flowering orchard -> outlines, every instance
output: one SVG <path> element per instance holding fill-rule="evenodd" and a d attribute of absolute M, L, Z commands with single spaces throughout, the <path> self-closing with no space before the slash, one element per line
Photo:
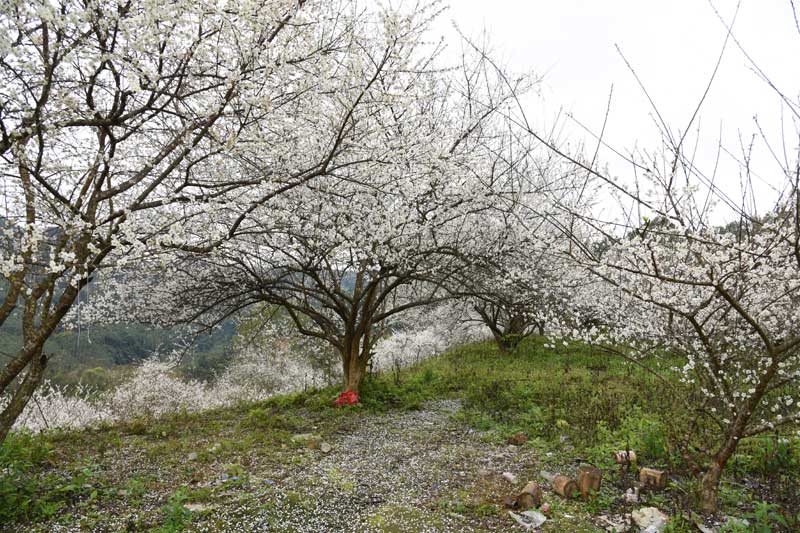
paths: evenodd
<path fill-rule="evenodd" d="M 800 422 L 800 294 L 800 166 L 795 145 L 786 144 L 777 172 L 765 171 L 779 199 L 761 215 L 747 201 L 736 202 L 686 154 L 687 135 L 675 135 L 659 117 L 664 136 L 662 155 L 629 157 L 634 179 L 616 179 L 601 169 L 599 146 L 591 158 L 539 131 L 521 103 L 536 90 L 537 78 L 512 74 L 468 38 L 449 44 L 431 38 L 430 26 L 443 9 L 437 1 L 366 3 L 358 0 L 172 1 L 3 2 L 0 8 L 0 165 L 3 175 L 0 208 L 0 322 L 21 321 L 20 348 L 0 366 L 0 442 L 17 421 L 26 426 L 63 425 L 223 405 L 338 379 L 354 399 L 370 367 L 388 370 L 488 333 L 507 351 L 532 333 L 548 334 L 559 342 L 582 339 L 654 372 L 680 372 L 674 395 L 690 416 L 675 444 L 701 476 L 703 509 L 714 511 L 721 474 L 742 439 Z M 55 388 L 37 393 L 49 361 L 44 343 L 61 328 L 81 322 L 134 321 L 207 331 L 232 318 L 240 320 L 240 334 L 228 370 L 212 384 L 179 381 L 162 362 L 147 362 L 129 382 L 91 402 L 87 394 L 70 399 Z M 754 196 L 752 166 L 745 150 L 741 171 L 742 199 Z M 787 114 L 800 123 L 800 105 L 775 88 Z M 461 47 L 458 61 L 446 60 L 445 46 Z"/>

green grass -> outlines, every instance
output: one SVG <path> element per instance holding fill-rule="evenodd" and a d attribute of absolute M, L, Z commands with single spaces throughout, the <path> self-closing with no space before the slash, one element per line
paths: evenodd
<path fill-rule="evenodd" d="M 499 354 L 491 343 L 459 347 L 410 369 L 369 377 L 361 390 L 362 405 L 337 409 L 331 407 L 339 389 L 329 388 L 287 395 L 241 406 L 191 414 L 183 413 L 157 419 L 137 419 L 124 424 L 76 432 L 55 432 L 37 437 L 15 433 L 0 449 L 0 524 L 30 524 L 49 521 L 72 525 L 80 514 L 86 528 L 103 528 L 104 508 L 124 509 L 137 530 L 180 531 L 190 526 L 194 517 L 183 508 L 186 501 L 219 504 L 232 492 L 262 503 L 264 483 L 247 475 L 253 461 L 282 468 L 302 468 L 309 456 L 297 452 L 312 445 L 292 438 L 296 434 L 313 434 L 315 442 L 354 429 L 363 418 L 391 411 L 420 409 L 426 400 L 461 399 L 465 408 L 456 415 L 457 421 L 481 432 L 484 439 L 502 448 L 510 436 L 521 431 L 530 438 L 525 445 L 535 450 L 541 462 L 535 468 L 571 473 L 580 461 L 591 462 L 605 471 L 600 493 L 590 502 L 549 499 L 559 519 L 546 523 L 545 530 L 593 530 L 589 516 L 624 511 L 620 497 L 634 476 L 614 466 L 610 452 L 628 447 L 636 451 L 641 464 L 669 469 L 673 480 L 664 492 L 647 495 L 648 501 L 674 516 L 672 531 L 692 530 L 690 510 L 697 484 L 673 442 L 689 418 L 676 399 L 677 378 L 666 383 L 641 369 L 581 345 L 546 349 L 540 339 L 529 339 L 512 354 Z M 797 438 L 769 437 L 744 441 L 730 466 L 722 486 L 723 513 L 750 517 L 760 525 L 778 531 L 800 527 L 796 510 L 800 497 L 800 443 Z M 498 504 L 466 488 L 438 502 L 439 512 L 463 514 L 478 519 L 504 513 Z M 114 470 L 109 458 L 132 449 L 142 454 L 151 470 L 123 476 Z M 400 527 L 378 510 L 371 519 L 375 526 L 391 532 Z M 232 478 L 214 487 L 193 488 L 196 481 L 224 474 Z M 332 471 L 328 477 L 338 483 L 344 494 L 356 489 L 348 477 Z M 288 499 L 284 504 L 304 509 L 302 497 L 295 505 Z M 190 453 L 197 457 L 186 464 Z"/>

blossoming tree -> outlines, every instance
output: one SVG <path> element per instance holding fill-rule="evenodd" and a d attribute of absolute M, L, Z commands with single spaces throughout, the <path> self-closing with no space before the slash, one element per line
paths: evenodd
<path fill-rule="evenodd" d="M 506 194 L 497 181 L 473 170 L 481 163 L 475 149 L 497 134 L 499 111 L 512 95 L 487 69 L 481 57 L 467 57 L 458 70 L 441 71 L 435 51 L 427 49 L 425 11 L 414 10 L 398 25 L 407 31 L 387 41 L 392 26 L 384 26 L 385 34 L 364 36 L 362 65 L 386 65 L 379 81 L 364 96 L 371 112 L 359 114 L 342 164 L 330 169 L 326 176 L 283 193 L 279 201 L 244 212 L 229 211 L 241 230 L 209 253 L 197 253 L 198 249 L 177 249 L 175 276 L 150 293 L 166 295 L 158 300 L 174 305 L 161 314 L 172 319 L 211 327 L 223 318 L 258 303 L 282 307 L 303 334 L 326 341 L 340 354 L 346 390 L 358 391 L 377 342 L 391 327 L 391 319 L 412 308 L 431 305 L 451 297 L 450 289 L 478 240 L 484 212 L 494 207 Z M 529 77 L 515 81 L 517 91 L 532 85 Z M 159 303 L 149 300 L 145 308 L 154 309 Z"/>
<path fill-rule="evenodd" d="M 45 343 L 80 298 L 81 292 L 104 266 L 132 264 L 161 247 L 208 250 L 240 229 L 241 218 L 225 218 L 226 227 L 216 223 L 219 212 L 245 214 L 295 186 L 327 173 L 350 132 L 359 128 L 353 111 L 363 103 L 365 88 L 377 83 L 382 64 L 362 64 L 353 34 L 362 14 L 359 2 L 330 3 L 312 0 L 141 2 L 104 1 L 88 3 L 65 0 L 56 2 L 4 2 L 0 11 L 0 167 L 3 171 L 0 250 L 0 271 L 3 277 L 0 323 L 17 318 L 23 323 L 19 350 L 0 367 L 0 441 L 4 437 L 40 382 L 48 362 Z M 107 277 L 104 285 L 129 282 L 131 277 Z M 384 18 L 395 22 L 388 10 Z"/>

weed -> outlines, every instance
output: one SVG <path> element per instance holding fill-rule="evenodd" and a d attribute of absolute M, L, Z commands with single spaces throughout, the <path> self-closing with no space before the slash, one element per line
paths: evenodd
<path fill-rule="evenodd" d="M 755 503 L 753 511 L 746 516 L 750 522 L 750 526 L 754 533 L 770 533 L 788 528 L 788 524 L 786 520 L 780 512 L 780 506 L 762 501 Z"/>
<path fill-rule="evenodd" d="M 191 512 L 183 506 L 188 500 L 188 495 L 185 488 L 180 488 L 170 496 L 167 502 L 162 508 L 162 513 L 164 518 L 164 522 L 162 526 L 158 531 L 161 533 L 173 533 L 185 530 L 191 521 Z"/>
<path fill-rule="evenodd" d="M 143 480 L 139 478 L 134 477 L 126 480 L 123 496 L 125 496 L 130 504 L 137 507 L 141 505 L 144 496 L 146 492 L 145 484 Z"/>

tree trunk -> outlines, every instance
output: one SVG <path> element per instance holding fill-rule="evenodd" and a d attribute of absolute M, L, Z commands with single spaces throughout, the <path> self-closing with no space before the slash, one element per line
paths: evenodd
<path fill-rule="evenodd" d="M 0 443 L 4 442 L 6 437 L 10 431 L 17 419 L 22 413 L 39 385 L 42 381 L 47 361 L 46 356 L 42 354 L 43 346 L 37 347 L 32 359 L 29 370 L 20 384 L 18 388 L 14 391 L 8 404 L 0 414 Z"/>
<path fill-rule="evenodd" d="M 493 335 L 497 346 L 500 352 L 504 354 L 511 352 L 514 348 L 509 340 L 509 338 L 503 335 L 498 333 Z"/>
<path fill-rule="evenodd" d="M 345 390 L 351 390 L 358 393 L 362 383 L 366 375 L 366 371 L 369 360 L 369 354 L 364 352 L 365 348 L 362 348 L 362 339 L 351 339 L 343 344 L 345 349 L 341 352 L 343 368 Z"/>
<path fill-rule="evenodd" d="M 366 375 L 366 363 L 359 360 L 357 356 L 352 359 L 351 364 L 345 364 L 345 390 L 351 390 L 355 392 L 359 392 L 362 383 Z"/>
<path fill-rule="evenodd" d="M 742 415 L 738 416 L 731 433 L 726 438 L 725 442 L 713 458 L 711 465 L 703 476 L 701 484 L 701 491 L 700 495 L 702 511 L 706 513 L 714 513 L 717 509 L 717 500 L 720 480 L 723 471 L 728 461 L 734 453 L 743 434 L 749 415 Z"/>
<path fill-rule="evenodd" d="M 714 462 L 704 475 L 702 479 L 701 490 L 701 508 L 704 513 L 714 513 L 717 509 L 718 489 L 723 467 L 716 462 Z"/>

